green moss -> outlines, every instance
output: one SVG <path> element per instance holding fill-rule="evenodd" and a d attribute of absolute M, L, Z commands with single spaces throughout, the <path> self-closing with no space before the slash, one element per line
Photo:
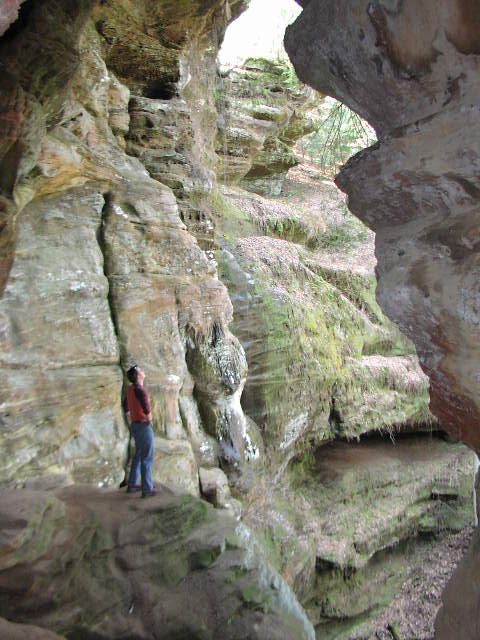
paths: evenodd
<path fill-rule="evenodd" d="M 189 569 L 192 570 L 204 569 L 207 568 L 213 564 L 217 558 L 221 555 L 223 551 L 221 545 L 216 545 L 216 546 L 200 549 L 189 555 L 188 561 Z"/>
<path fill-rule="evenodd" d="M 238 237 L 252 234 L 255 228 L 248 216 L 229 199 L 222 195 L 219 190 L 212 191 L 209 203 L 209 212 L 214 220 L 218 221 L 216 239 L 220 246 L 232 249 L 235 244 Z M 228 287 L 228 271 L 225 275 L 225 281 Z M 219 266 L 220 270 L 226 265 L 220 261 Z"/>
<path fill-rule="evenodd" d="M 384 324 L 385 318 L 376 300 L 375 296 L 376 282 L 374 276 L 366 276 L 348 271 L 343 271 L 323 268 L 316 266 L 315 270 L 324 280 L 328 282 L 337 289 L 361 311 L 365 312 L 371 321 L 380 325 Z"/>
<path fill-rule="evenodd" d="M 254 326 L 263 346 L 259 351 L 259 339 L 255 343 L 255 354 L 247 352 L 250 370 L 242 402 L 246 411 L 259 425 L 271 455 L 276 459 L 289 439 L 296 440 L 293 431 L 298 423 L 307 440 L 321 441 L 336 435 L 351 437 L 375 429 L 404 424 L 428 424 L 432 422 L 428 407 L 428 390 L 426 385 L 414 388 L 400 388 L 392 376 L 377 376 L 362 365 L 361 357 L 370 353 L 388 356 L 401 355 L 413 352 L 413 347 L 383 315 L 375 299 L 375 282 L 373 277 L 319 267 L 306 254 L 303 261 L 290 263 L 265 246 L 269 257 L 248 258 L 238 256 L 236 273 L 232 273 L 230 261 L 220 262 L 220 276 L 229 285 L 233 299 L 251 299 L 248 308 L 249 319 L 235 316 L 232 330 L 242 339 L 243 326 Z M 245 233 L 254 235 L 254 227 L 235 206 L 218 197 L 216 207 L 230 220 L 220 223 L 228 228 L 223 237 L 231 251 L 235 252 L 228 235 L 231 226 L 242 219 Z M 287 217 L 266 222 L 262 232 L 274 232 L 286 239 L 297 239 L 304 231 L 296 221 Z M 332 407 L 333 397 L 338 419 L 329 420 Z M 250 274 L 251 280 L 246 277 L 240 282 L 237 275 L 239 271 Z"/>
<path fill-rule="evenodd" d="M 243 601 L 247 607 L 265 612 L 269 611 L 270 605 L 267 592 L 256 583 L 252 583 L 245 586 L 241 591 L 241 596 Z"/>
<path fill-rule="evenodd" d="M 343 637 L 354 628 L 391 602 L 411 570 L 412 566 L 405 558 L 414 554 L 422 545 L 409 543 L 392 550 L 380 551 L 369 565 L 361 570 L 347 572 L 342 570 L 335 569 L 317 574 L 317 582 L 309 600 L 303 603 L 307 610 L 314 608 L 317 616 L 316 630 L 318 637 L 331 639 Z"/>
<path fill-rule="evenodd" d="M 318 228 L 312 228 L 312 225 L 307 223 L 300 218 L 289 215 L 284 215 L 266 219 L 262 221 L 261 230 L 265 235 L 275 236 L 294 243 L 303 244 L 310 249 L 315 249 L 319 243 L 320 232 Z"/>
<path fill-rule="evenodd" d="M 312 340 L 303 332 L 303 313 L 285 313 L 283 308 L 264 294 L 261 309 L 262 322 L 268 327 L 268 332 L 264 339 L 264 369 L 268 371 L 268 377 L 259 390 L 262 401 L 265 416 L 264 431 L 272 448 L 277 448 L 283 438 L 283 428 L 292 411 L 298 411 L 298 400 L 302 397 L 307 407 L 316 395 L 318 400 L 324 395 L 323 402 L 327 401 L 328 392 L 324 393 L 324 389 L 328 387 L 328 370 L 323 370 L 319 376 L 311 360 L 316 356 L 320 359 L 327 359 L 329 370 L 333 370 L 334 362 L 329 356 L 331 342 L 327 336 L 314 335 Z M 317 319 L 311 318 L 312 324 Z M 292 404 L 293 397 L 297 401 Z"/>
<path fill-rule="evenodd" d="M 152 526 L 149 531 L 149 537 L 152 542 L 164 540 L 169 540 L 176 536 L 181 537 L 185 537 L 206 521 L 208 517 L 208 505 L 201 501 L 196 499 L 191 496 L 186 495 L 181 497 L 178 501 L 173 504 L 157 510 L 151 514 L 151 518 Z"/>
<path fill-rule="evenodd" d="M 281 573 L 284 566 L 285 558 L 289 556 L 296 546 L 295 541 L 289 533 L 279 524 L 274 525 L 256 529 L 256 537 L 262 546 L 268 561 L 275 569 Z"/>
<path fill-rule="evenodd" d="M 360 244 L 366 240 L 368 232 L 367 227 L 359 220 L 350 214 L 342 225 L 329 225 L 319 240 L 319 246 L 327 250 L 346 249 L 351 248 Z"/>
<path fill-rule="evenodd" d="M 190 496 L 183 496 L 176 502 L 154 511 L 151 515 L 151 526 L 145 534 L 151 552 L 155 559 L 146 570 L 152 578 L 168 585 L 173 586 L 183 579 L 192 568 L 199 568 L 211 564 L 220 552 L 215 545 L 208 545 L 191 552 L 185 544 L 185 540 L 202 525 L 206 523 L 209 517 L 209 508 L 207 504 Z"/>
<path fill-rule="evenodd" d="M 242 578 L 248 575 L 249 571 L 246 567 L 240 566 L 232 569 L 226 572 L 225 577 L 225 584 L 234 584 L 238 582 Z"/>

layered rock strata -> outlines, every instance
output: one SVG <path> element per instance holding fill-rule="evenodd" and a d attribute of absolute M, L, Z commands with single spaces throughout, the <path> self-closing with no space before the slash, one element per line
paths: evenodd
<path fill-rule="evenodd" d="M 473 457 L 466 447 L 447 443 L 427 435 L 409 436 L 397 440 L 369 438 L 357 443 L 336 442 L 298 457 L 275 486 L 262 486 L 244 514 L 269 552 L 269 558 L 295 590 L 320 638 L 350 638 L 351 630 L 390 602 L 408 575 L 422 562 L 423 554 L 441 532 L 459 530 L 472 523 L 472 493 Z"/>
<path fill-rule="evenodd" d="M 197 464 L 216 464 L 216 441 L 223 440 L 243 454 L 246 423 L 239 401 L 246 374 L 244 352 L 228 328 L 232 310 L 225 287 L 217 280 L 215 266 L 184 227 L 167 175 L 159 175 L 142 155 L 145 165 L 124 150 L 141 157 L 136 141 L 136 119 L 131 117 L 143 103 L 158 111 L 158 104 L 172 100 L 188 106 L 188 130 L 202 132 L 212 142 L 204 148 L 201 138 L 190 139 L 186 174 L 193 175 L 196 192 L 211 188 L 214 129 L 209 130 L 213 100 L 205 101 L 203 88 L 208 81 L 200 67 L 215 56 L 215 45 L 231 15 L 215 3 L 206 7 L 189 4 L 181 9 L 162 4 L 148 9 L 136 3 L 48 3 L 29 7 L 0 43 L 1 54 L 7 73 L 1 98 L 2 248 L 2 367 L 6 381 L 2 393 L 2 441 L 9 463 L 3 467 L 1 482 L 20 482 L 28 477 L 54 473 L 64 477 L 61 481 L 119 482 L 126 456 L 127 433 L 120 406 L 122 369 L 137 361 L 145 365 L 157 432 L 159 456 L 171 453 L 179 465 L 157 464 L 159 478 L 171 482 L 181 468 L 186 489 L 198 493 Z M 228 10 L 240 11 L 243 5 L 237 1 Z M 182 441 L 181 445 L 168 444 L 169 439 Z"/>
<path fill-rule="evenodd" d="M 218 119 L 218 135 L 216 149 L 220 162 L 217 171 L 219 179 L 223 182 L 232 184 L 239 183 L 244 189 L 268 196 L 279 195 L 283 181 L 289 169 L 299 163 L 292 146 L 296 140 L 314 130 L 319 118 L 318 112 L 314 108 L 321 97 L 298 81 L 289 65 L 285 62 L 262 59 L 248 59 L 242 67 L 220 72 L 216 87 Z"/>

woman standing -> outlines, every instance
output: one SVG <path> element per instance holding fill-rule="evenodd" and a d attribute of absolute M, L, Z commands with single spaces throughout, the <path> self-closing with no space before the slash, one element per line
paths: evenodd
<path fill-rule="evenodd" d="M 152 416 L 149 396 L 143 385 L 145 374 L 144 370 L 135 364 L 127 372 L 127 378 L 132 384 L 128 387 L 126 395 L 123 401 L 123 407 L 131 422 L 129 426 L 135 442 L 135 454 L 132 460 L 130 474 L 128 480 L 127 493 L 142 491 L 142 498 L 154 496 L 157 492 L 153 488 L 151 469 L 154 457 L 154 439 L 152 425 Z M 138 483 L 140 474 L 141 484 Z"/>

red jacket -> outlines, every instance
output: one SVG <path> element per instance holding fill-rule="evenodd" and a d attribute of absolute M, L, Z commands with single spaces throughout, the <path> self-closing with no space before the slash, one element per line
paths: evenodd
<path fill-rule="evenodd" d="M 149 415 L 151 411 L 150 402 L 147 392 L 140 384 L 131 384 L 128 388 L 123 404 L 125 411 L 128 411 L 132 422 L 142 422 L 146 423 L 150 422 Z"/>

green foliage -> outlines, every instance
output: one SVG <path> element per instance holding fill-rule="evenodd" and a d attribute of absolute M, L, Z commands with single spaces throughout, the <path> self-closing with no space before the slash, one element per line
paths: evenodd
<path fill-rule="evenodd" d="M 365 242 L 368 237 L 369 230 L 357 217 L 350 213 L 345 203 L 341 203 L 340 207 L 342 212 L 341 218 L 339 222 L 330 222 L 321 234 L 320 232 L 316 240 L 315 247 L 309 247 L 312 248 L 319 247 L 325 250 L 333 251 L 338 250 L 347 251 Z"/>
<path fill-rule="evenodd" d="M 352 217 L 343 224 L 339 225 L 329 225 L 318 241 L 318 245 L 324 249 L 330 250 L 351 248 L 360 244 L 366 240 L 368 232 L 367 228 L 356 218 Z"/>
<path fill-rule="evenodd" d="M 293 66 L 288 60 L 281 60 L 280 63 L 282 64 L 281 69 L 281 76 L 283 81 L 286 86 L 292 90 L 296 90 L 304 86 L 301 82 L 297 76 Z"/>
<path fill-rule="evenodd" d="M 372 144 L 376 141 L 375 133 L 371 127 L 354 112 L 338 101 L 326 99 L 324 109 L 325 115 L 315 131 L 306 138 L 303 143 L 303 152 L 309 156 L 311 161 L 320 166 L 325 173 L 329 175 L 336 174 L 341 165 L 346 162 L 348 158 L 363 148 Z"/>

